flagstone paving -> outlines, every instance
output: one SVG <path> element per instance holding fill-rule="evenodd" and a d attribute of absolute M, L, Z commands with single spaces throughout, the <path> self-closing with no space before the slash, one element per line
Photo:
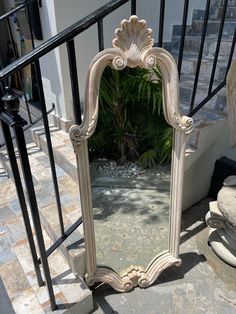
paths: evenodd
<path fill-rule="evenodd" d="M 39 287 L 36 278 L 22 218 L 20 207 L 18 202 L 14 185 L 8 177 L 2 167 L 0 167 L 0 189 L 1 193 L 0 204 L 0 314 L 9 314 L 13 313 L 26 314 L 38 314 L 51 313 L 49 299 L 46 287 Z M 93 307 L 92 302 L 91 293 L 81 278 L 76 278 L 72 272 L 63 256 L 59 251 L 55 251 L 49 258 L 49 262 L 55 296 L 58 309 L 52 313 L 63 313 L 70 309 L 69 313 L 74 313 L 78 312 L 85 314 Z M 52 243 L 44 229 L 43 232 L 46 248 L 48 248 Z"/>

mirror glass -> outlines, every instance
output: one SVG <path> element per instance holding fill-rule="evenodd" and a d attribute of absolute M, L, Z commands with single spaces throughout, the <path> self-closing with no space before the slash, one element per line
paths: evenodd
<path fill-rule="evenodd" d="M 156 257 L 169 250 L 170 206 L 171 153 L 172 147 L 172 129 L 165 121 L 162 108 L 161 76 L 158 69 L 150 70 L 136 68 L 119 71 L 106 68 L 103 74 L 100 86 L 100 102 L 98 123 L 96 131 L 89 141 L 93 211 L 95 230 L 97 265 L 106 266 L 120 274 L 130 266 L 135 265 L 147 268 L 150 262 Z"/>

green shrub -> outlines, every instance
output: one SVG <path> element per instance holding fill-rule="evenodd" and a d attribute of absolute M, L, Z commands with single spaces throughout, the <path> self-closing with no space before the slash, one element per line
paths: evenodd
<path fill-rule="evenodd" d="M 138 68 L 131 69 L 126 67 L 123 71 L 118 71 L 107 67 L 103 73 L 100 86 L 99 105 L 99 116 L 96 131 L 89 141 L 89 149 L 91 157 L 104 157 L 117 160 L 121 162 L 128 160 L 139 160 L 143 167 L 151 167 L 157 163 L 166 163 L 170 161 L 172 144 L 172 129 L 166 122 L 163 115 L 162 98 L 162 82 L 160 73 L 157 68 L 150 70 Z"/>

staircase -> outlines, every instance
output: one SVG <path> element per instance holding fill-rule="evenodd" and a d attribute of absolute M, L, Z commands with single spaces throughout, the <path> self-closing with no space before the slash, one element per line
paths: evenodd
<path fill-rule="evenodd" d="M 192 24 L 187 26 L 185 41 L 183 61 L 180 82 L 180 98 L 183 109 L 189 108 L 191 97 L 193 84 L 196 71 L 197 60 L 199 51 L 205 10 L 194 9 L 192 16 Z M 222 1 L 215 1 L 210 10 L 202 61 L 199 78 L 198 88 L 196 93 L 195 106 L 199 104 L 207 95 L 216 46 L 223 6 L 221 5 Z M 233 4 L 228 9 L 226 15 L 225 23 L 216 71 L 215 75 L 214 86 L 216 86 L 223 81 L 227 64 L 233 36 L 236 24 L 235 20 L 236 10 L 236 4 L 232 1 L 228 1 Z M 213 110 L 215 114 L 226 115 L 226 99 L 225 90 L 223 89 L 211 100 L 204 106 L 204 110 Z M 178 54 L 180 42 L 181 29 L 181 25 L 173 25 L 171 44 L 168 44 L 170 51 L 177 60 Z"/>
<path fill-rule="evenodd" d="M 184 196 L 183 209 L 187 208 L 207 194 L 214 165 L 216 159 L 224 155 L 228 155 L 235 159 L 235 152 L 229 148 L 229 131 L 227 113 L 227 109 L 226 88 L 223 88 L 198 111 L 193 117 L 195 124 L 195 130 L 190 136 L 186 151 L 185 170 L 185 184 L 184 188 L 188 193 L 188 197 Z M 180 93 L 181 109 L 182 113 L 187 115 L 189 112 L 194 81 L 195 77 L 204 19 L 205 10 L 199 9 L 194 9 L 192 13 L 192 20 L 191 25 L 187 25 L 181 74 L 180 79 Z M 217 42 L 223 8 L 224 1 L 217 0 L 211 2 L 209 17 L 199 77 L 194 106 L 200 104 L 203 99 L 207 97 L 209 85 Z M 230 0 L 228 4 L 219 54 L 214 80 L 213 89 L 219 85 L 224 79 L 225 74 L 236 24 L 236 0 Z M 166 47 L 177 61 L 179 51 L 181 35 L 181 25 L 173 25 L 171 43 L 166 43 Z M 194 176 L 195 180 L 194 185 L 190 182 Z"/>
<path fill-rule="evenodd" d="M 205 10 L 199 9 L 194 9 L 192 15 L 192 21 L 191 25 L 187 25 L 183 59 L 180 80 L 180 97 L 182 113 L 188 114 L 190 106 L 192 93 L 198 58 L 198 54 L 200 46 Z M 200 71 L 195 100 L 195 107 L 207 96 L 218 36 L 223 8 L 223 1 L 212 1 L 209 13 L 209 17 Z M 188 152 L 198 149 L 201 129 L 222 121 L 227 120 L 227 108 L 226 89 L 223 88 L 211 99 L 207 103 L 204 107 L 193 116 L 195 123 L 196 129 L 194 133 L 190 138 Z M 224 79 L 226 69 L 232 41 L 236 24 L 235 20 L 236 14 L 236 1 L 229 1 L 225 21 L 218 60 L 214 80 L 213 89 L 219 85 Z M 178 60 L 178 56 L 181 34 L 181 25 L 173 25 L 171 44 L 168 43 L 169 50 L 176 60 Z"/>

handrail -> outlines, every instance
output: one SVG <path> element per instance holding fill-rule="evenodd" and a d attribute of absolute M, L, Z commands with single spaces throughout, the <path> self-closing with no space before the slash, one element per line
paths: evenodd
<path fill-rule="evenodd" d="M 62 44 L 73 38 L 87 29 L 98 21 L 98 20 L 103 18 L 110 13 L 121 6 L 130 0 L 113 0 L 101 7 L 85 17 L 51 38 L 43 43 L 39 46 L 27 54 L 12 63 L 0 71 L 0 81 L 5 79 L 12 74 L 26 66 L 37 60 Z"/>

